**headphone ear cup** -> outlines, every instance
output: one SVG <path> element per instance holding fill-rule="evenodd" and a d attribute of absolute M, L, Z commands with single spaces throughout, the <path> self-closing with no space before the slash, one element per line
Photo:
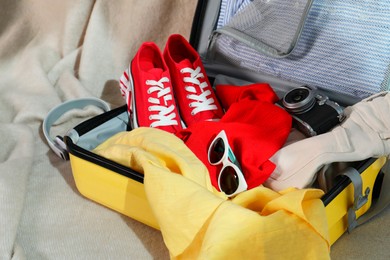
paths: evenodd
<path fill-rule="evenodd" d="M 69 160 L 69 156 L 66 145 L 64 142 L 62 137 L 57 135 L 54 140 L 54 144 L 59 150 L 61 158 L 65 160 Z"/>

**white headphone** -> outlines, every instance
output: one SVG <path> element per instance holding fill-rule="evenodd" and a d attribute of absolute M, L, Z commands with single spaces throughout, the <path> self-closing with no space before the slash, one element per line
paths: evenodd
<path fill-rule="evenodd" d="M 73 109 L 81 109 L 87 106 L 92 105 L 101 108 L 105 112 L 110 111 L 110 106 L 104 101 L 100 99 L 91 97 L 89 98 L 81 98 L 67 101 L 57 106 L 50 110 L 47 116 L 44 120 L 42 125 L 43 133 L 51 149 L 60 157 L 64 160 L 69 160 L 69 155 L 66 146 L 61 136 L 56 136 L 54 140 L 50 136 L 50 129 L 55 122 L 66 112 Z"/>

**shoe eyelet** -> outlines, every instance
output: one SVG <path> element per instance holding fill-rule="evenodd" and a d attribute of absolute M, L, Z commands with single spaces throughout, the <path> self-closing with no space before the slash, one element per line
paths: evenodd
<path fill-rule="evenodd" d="M 149 120 L 152 120 L 151 116 L 149 116 Z"/>
<path fill-rule="evenodd" d="M 148 111 L 151 111 L 151 109 L 152 108 L 148 107 Z"/>
<path fill-rule="evenodd" d="M 191 115 L 194 116 L 196 114 L 193 112 L 191 112 Z"/>

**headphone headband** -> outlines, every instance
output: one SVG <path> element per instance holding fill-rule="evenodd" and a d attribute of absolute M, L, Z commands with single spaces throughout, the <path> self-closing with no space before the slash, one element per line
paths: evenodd
<path fill-rule="evenodd" d="M 63 141 L 62 137 L 58 136 L 53 140 L 50 136 L 50 130 L 53 124 L 65 113 L 73 109 L 82 109 L 87 106 L 92 105 L 102 109 L 102 110 L 106 112 L 110 110 L 109 105 L 104 101 L 100 99 L 91 97 L 89 98 L 81 98 L 67 101 L 63 103 L 58 105 L 50 110 L 48 114 L 44 120 L 42 125 L 43 133 L 51 149 L 60 157 L 65 160 L 69 160 L 69 155 L 65 144 Z"/>

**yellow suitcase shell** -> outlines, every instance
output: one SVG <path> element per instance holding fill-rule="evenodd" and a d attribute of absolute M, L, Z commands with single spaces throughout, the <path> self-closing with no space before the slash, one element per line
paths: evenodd
<path fill-rule="evenodd" d="M 139 221 L 154 228 L 160 229 L 147 200 L 143 185 L 143 175 L 130 169 L 93 153 L 90 151 L 104 140 L 118 132 L 127 130 L 127 118 L 126 107 L 120 107 L 84 122 L 72 129 L 64 139 L 70 154 L 70 163 L 77 188 L 82 195 L 113 210 Z M 350 180 L 346 177 L 340 179 L 334 187 L 322 197 L 325 204 L 330 236 L 331 245 L 348 229 L 348 209 L 354 204 L 354 187 Z M 363 181 L 363 190 L 369 189 L 373 191 L 376 179 L 387 159 L 383 158 L 376 159 L 372 158 L 362 162 L 355 163 Z M 372 196 L 374 192 L 369 192 L 367 203 L 356 211 L 356 217 L 362 216 L 371 206 Z"/>

